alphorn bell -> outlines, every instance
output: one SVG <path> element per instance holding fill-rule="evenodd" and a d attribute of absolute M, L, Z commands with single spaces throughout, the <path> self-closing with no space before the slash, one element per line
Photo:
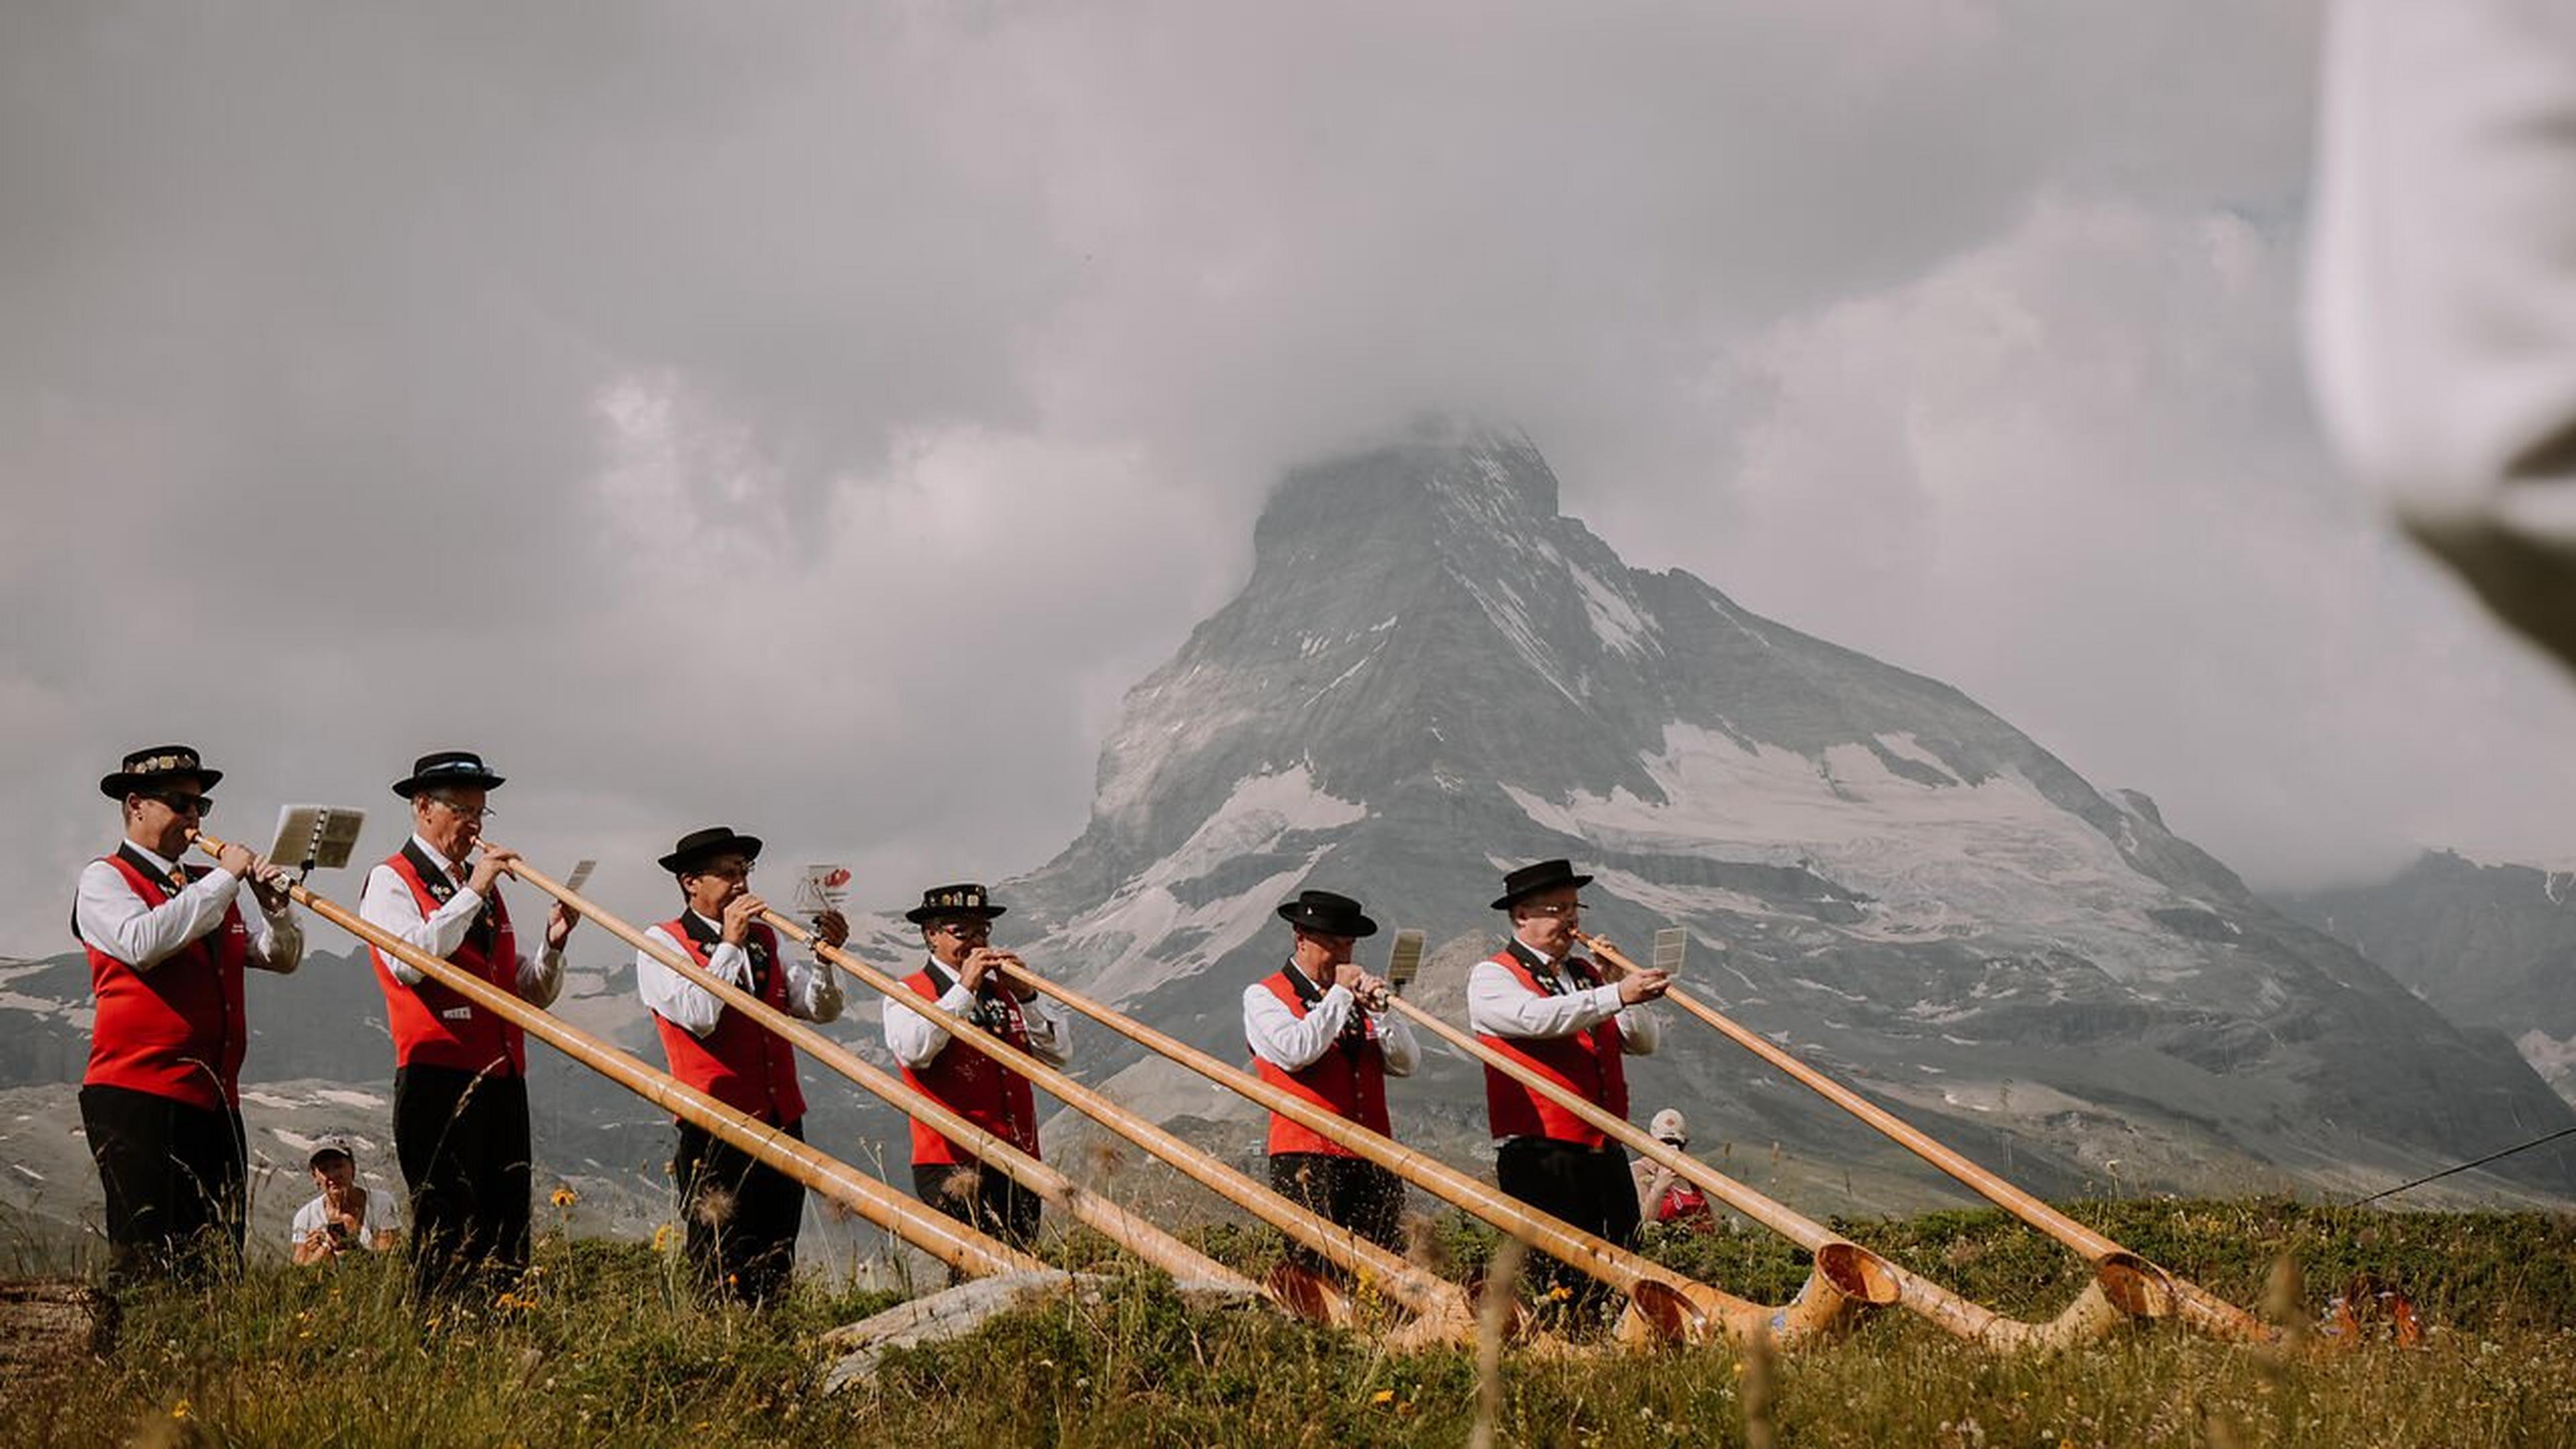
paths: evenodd
<path fill-rule="evenodd" d="M 913 1010 L 960 1045 L 979 1052 L 1265 1222 L 1417 1316 L 1394 1336 L 1399 1343 L 1471 1342 L 1476 1332 L 1475 1314 L 1463 1290 L 1341 1226 L 1329 1222 L 1076 1080 L 941 1009 L 893 977 L 842 949 L 819 944 L 807 928 L 772 908 L 762 912 L 763 921 L 792 939 L 815 947 L 817 954 L 871 988 Z"/>
<path fill-rule="evenodd" d="M 1869 1280 L 1856 1259 L 1818 1257 L 1815 1273 L 1794 1302 L 1775 1311 L 1684 1276 L 1512 1198 L 1493 1186 L 1293 1095 L 1017 965 L 1006 972 L 1081 1014 L 1368 1159 L 1519 1240 L 1628 1295 L 1633 1310 L 1620 1325 L 1623 1338 L 1704 1339 L 1717 1332 L 1739 1341 L 1764 1332 L 1785 1343 L 1829 1332 L 1852 1303 L 1893 1298 L 1893 1285 Z"/>
<path fill-rule="evenodd" d="M 2128 1301 L 2149 1299 L 2159 1291 L 2156 1281 L 2110 1265 L 2099 1267 L 2100 1278 L 2054 1319 L 2040 1324 L 2012 1319 L 1975 1304 L 1857 1244 L 1709 1166 L 1670 1147 L 1625 1120 L 1589 1102 L 1545 1074 L 1511 1058 L 1412 1003 L 1390 997 L 1391 1007 L 1474 1059 L 1549 1097 L 1590 1125 L 1714 1195 L 1749 1218 L 1794 1243 L 1820 1262 L 1829 1257 L 1847 1260 L 1835 1277 L 1858 1276 L 1884 1285 L 1884 1296 L 1871 1296 L 1869 1303 L 1896 1302 L 1958 1337 L 2000 1351 L 2055 1349 L 2103 1335 L 2126 1321 Z"/>
<path fill-rule="evenodd" d="M 2003 1209 L 2086 1258 L 2097 1269 L 2127 1270 L 2138 1284 L 2154 1283 L 2167 1294 L 2182 1320 L 2215 1337 L 2239 1342 L 2267 1342 L 2277 1335 L 2261 1321 L 2196 1284 L 2159 1267 L 1976 1164 L 1801 1061 L 1776 1044 L 1714 1010 L 1677 987 L 1667 987 L 1667 999 Z M 1576 936 L 1592 953 L 1625 972 L 1639 969 L 1622 954 L 1579 931 Z M 2120 1305 L 2134 1314 L 2150 1311 L 2152 1298 Z"/>
<path fill-rule="evenodd" d="M 553 880 L 522 860 L 509 866 L 512 873 L 548 894 L 862 1088 L 922 1121 L 1101 1233 L 1118 1247 L 1171 1275 L 1178 1287 L 1253 1295 L 1266 1290 L 1110 1200 L 1080 1187 L 1061 1173 L 855 1055 L 816 1028 L 708 972 L 688 956 L 658 942 L 628 922 L 595 907 L 569 886 Z"/>
<path fill-rule="evenodd" d="M 659 1107 L 692 1122 L 960 1272 L 973 1276 L 1018 1271 L 1050 1271 L 1046 1264 L 920 1204 L 880 1182 L 736 1110 L 469 973 L 417 949 L 297 883 L 288 886 L 290 897 L 346 932 L 397 959 Z M 199 831 L 195 841 L 211 855 L 221 852 L 224 843 Z"/>

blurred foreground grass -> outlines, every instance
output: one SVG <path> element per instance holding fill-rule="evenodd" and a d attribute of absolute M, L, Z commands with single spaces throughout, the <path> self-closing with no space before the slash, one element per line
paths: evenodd
<path fill-rule="evenodd" d="M 808 1281 L 784 1309 L 764 1317 L 704 1311 L 687 1300 L 669 1258 L 648 1247 L 568 1238 L 545 1238 L 530 1282 L 498 1302 L 423 1314 L 403 1302 L 400 1263 L 348 1263 L 326 1273 L 269 1267 L 211 1292 L 149 1296 L 130 1305 L 113 1358 L 80 1362 L 61 1377 L 0 1382 L 0 1418 L 11 1444 L 497 1445 L 974 1444 L 1452 1444 L 1466 1441 L 1477 1395 L 1471 1350 L 1392 1355 L 1362 1335 L 1311 1330 L 1256 1311 L 1194 1311 L 1149 1277 L 1120 1273 L 1079 1234 L 1053 1249 L 1060 1260 L 1114 1270 L 1102 1293 L 999 1319 L 962 1341 L 894 1355 L 870 1383 L 826 1396 L 818 1335 L 895 1301 Z M 2423 1349 L 2324 1349 L 2284 1360 L 2155 1328 L 2047 1359 L 1998 1360 L 1898 1313 L 1880 1314 L 1842 1342 L 1787 1354 L 1778 1366 L 1775 1421 L 1785 1445 L 2564 1445 L 2576 1443 L 2576 1222 L 2539 1215 L 2360 1214 L 2268 1200 L 2071 1204 L 2074 1215 L 2241 1304 L 2259 1301 L 2265 1272 L 2285 1250 L 2304 1266 L 2310 1314 L 2351 1275 L 2369 1271 L 2409 1292 L 2433 1331 Z M 1554 1360 L 1506 1356 L 1497 1442 L 1556 1446 L 1744 1443 L 1743 1364 L 1725 1347 Z M 1838 1224 L 1839 1228 L 1975 1299 L 2027 1317 L 2053 1314 L 2085 1281 L 2074 1257 L 1990 1212 Z M 1648 1248 L 1670 1264 L 1763 1302 L 1783 1300 L 1805 1276 L 1797 1254 L 1756 1235 L 1655 1233 Z M 1453 1274 L 1482 1265 L 1491 1235 L 1442 1218 L 1423 1248 Z M 1221 1230 L 1205 1235 L 1217 1255 L 1257 1268 L 1274 1247 L 1262 1234 Z"/>

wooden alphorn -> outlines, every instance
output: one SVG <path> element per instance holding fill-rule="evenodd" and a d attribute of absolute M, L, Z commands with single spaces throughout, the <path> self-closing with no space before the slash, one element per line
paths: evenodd
<path fill-rule="evenodd" d="M 1390 997 L 1391 1006 L 1456 1049 L 1548 1097 L 1600 1131 L 1700 1187 L 1749 1218 L 1807 1251 L 1822 1266 L 1828 1258 L 1844 1260 L 1833 1275 L 1838 1280 L 1860 1279 L 1876 1290 L 1864 1300 L 1874 1305 L 1895 1301 L 1957 1337 L 2000 1351 L 2049 1350 L 2101 1336 L 2127 1320 L 2126 1302 L 2160 1292 L 2156 1279 L 2140 1279 L 2127 1268 L 2098 1267 L 2096 1281 L 2054 1319 L 2039 1324 L 2004 1317 L 1918 1275 L 1666 1144 L 1568 1089 L 1554 1079 L 1498 1051 L 1408 1001 Z"/>
<path fill-rule="evenodd" d="M 1016 1271 L 1049 1271 L 1048 1265 L 941 1214 L 777 1129 L 765 1125 L 466 971 L 415 948 L 299 884 L 291 884 L 289 897 L 377 950 L 401 960 L 437 982 L 679 1118 L 691 1122 L 962 1273 L 977 1276 Z M 199 831 L 196 842 L 211 855 L 220 852 L 224 843 Z"/>
<path fill-rule="evenodd" d="M 1260 1219 L 1417 1316 L 1404 1331 L 1408 1341 L 1471 1342 L 1475 1332 L 1475 1314 L 1463 1290 L 1341 1226 L 1329 1222 L 1076 1080 L 941 1009 L 891 976 L 843 949 L 820 945 L 808 928 L 772 908 L 761 913 L 764 922 L 798 942 L 813 945 L 820 957 L 931 1022 L 958 1045 L 979 1052 Z"/>
<path fill-rule="evenodd" d="M 1976 1164 L 1801 1061 L 1778 1045 L 1714 1010 L 1679 988 L 1668 987 L 1665 998 L 2009 1213 L 2085 1257 L 2097 1269 L 2126 1270 L 2132 1282 L 2158 1287 L 2184 1321 L 2215 1337 L 2240 1342 L 2267 1342 L 2277 1335 L 2260 1320 L 2188 1280 L 2159 1267 Z M 1579 931 L 1576 937 L 1596 956 L 1625 972 L 1640 970 L 1628 957 Z M 2155 1295 L 2120 1304 L 2132 1313 L 2152 1314 L 2159 1306 Z"/>
<path fill-rule="evenodd" d="M 1761 1332 L 1786 1342 L 1829 1332 L 1851 1304 L 1883 1291 L 1862 1276 L 1858 1258 L 1823 1260 L 1798 1300 L 1777 1311 L 1693 1280 L 1510 1197 L 1493 1186 L 1291 1094 L 1020 966 L 1006 973 L 1129 1039 L 1386 1168 L 1430 1193 L 1629 1296 L 1633 1310 L 1621 1326 L 1623 1337 L 1701 1339 L 1720 1333 L 1739 1341 Z"/>
<path fill-rule="evenodd" d="M 507 869 L 812 1057 L 817 1062 L 970 1150 L 979 1161 L 997 1168 L 1141 1260 L 1166 1271 L 1181 1288 L 1259 1294 L 1266 1290 L 1112 1201 L 1080 1187 L 1063 1174 L 848 1051 L 817 1028 L 712 975 L 685 954 L 663 945 L 520 859 Z"/>

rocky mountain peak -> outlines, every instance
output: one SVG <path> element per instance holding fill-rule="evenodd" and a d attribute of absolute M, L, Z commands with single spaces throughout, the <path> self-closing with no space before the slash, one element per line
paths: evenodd
<path fill-rule="evenodd" d="M 1632 943 L 1672 922 L 1696 941 L 1702 985 L 1764 1025 L 1836 1053 L 1875 1090 L 1929 1117 L 2016 1126 L 2028 1149 L 2077 1171 L 2091 1153 L 2159 1164 L 2172 1182 L 2205 1181 L 2213 1157 L 2326 1183 L 2386 1183 L 2355 1164 L 2405 1164 L 2474 1140 L 2485 1121 L 2528 1122 L 2567 1111 L 2503 1042 L 2468 1040 L 2361 956 L 2257 902 L 2224 866 L 2171 832 L 2145 796 L 2108 794 L 1957 689 L 1756 616 L 1690 574 L 1632 570 L 1579 520 L 1558 514 L 1558 480 L 1529 438 L 1503 428 L 1443 423 L 1291 472 L 1260 519 L 1252 577 L 1130 696 L 1102 752 L 1091 825 L 1060 857 L 1012 887 L 1037 951 L 1068 975 L 1229 1053 L 1240 1049 L 1235 995 L 1283 949 L 1271 908 L 1306 884 L 1359 894 L 1381 920 L 1471 942 L 1499 928 L 1484 904 L 1505 866 L 1562 854 L 1591 868 L 1598 927 Z M 1763 1097 L 1704 1051 L 1640 1069 L 1644 1087 L 1790 1124 L 1806 1107 Z M 2576 1185 L 2574 1156 L 2514 1168 L 2561 1191 Z"/>
<path fill-rule="evenodd" d="M 1317 552 L 1395 537 L 1414 547 L 1453 546 L 1477 534 L 1508 538 L 1559 525 L 1557 478 L 1525 433 L 1496 425 L 1433 418 L 1416 424 L 1405 437 L 1293 469 L 1273 491 L 1255 530 L 1256 562 L 1306 562 Z"/>

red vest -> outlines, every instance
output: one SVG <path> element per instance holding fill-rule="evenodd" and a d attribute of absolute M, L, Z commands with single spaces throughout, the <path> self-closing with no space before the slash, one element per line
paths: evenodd
<path fill-rule="evenodd" d="M 798 1121 L 805 1112 L 792 1049 L 778 1034 L 730 1006 L 725 1006 L 713 1031 L 703 1038 L 655 1013 L 654 1018 L 673 1076 L 730 1106 L 769 1124 L 783 1127 Z M 755 965 L 752 991 L 761 1001 L 784 1014 L 789 1011 L 785 964 L 779 955 L 777 938 L 769 926 L 752 925 L 748 948 L 767 963 L 765 971 Z M 690 933 L 691 918 L 685 916 L 663 924 L 660 929 L 683 946 L 702 969 L 708 966 L 712 951 Z"/>
<path fill-rule="evenodd" d="M 524 1033 L 431 978 L 409 986 L 393 975 L 389 958 L 371 947 L 371 958 L 386 1001 L 398 1067 L 416 1064 L 498 1075 L 525 1075 Z M 484 916 L 447 960 L 454 966 L 516 997 L 518 952 L 506 909 L 497 890 L 485 902 Z M 385 862 L 407 886 L 424 918 L 455 893 L 457 883 L 446 879 L 435 886 L 406 848 Z"/>
<path fill-rule="evenodd" d="M 1660 1222 L 1687 1221 L 1701 1232 L 1713 1228 L 1713 1210 L 1704 1193 L 1693 1183 L 1675 1181 L 1664 1193 L 1654 1209 L 1654 1218 Z"/>
<path fill-rule="evenodd" d="M 926 1068 L 905 1067 L 901 1074 L 906 1084 L 924 1092 L 981 1127 L 1035 1157 L 1039 1149 L 1033 1094 L 1027 1080 L 971 1047 L 951 1039 Z M 1018 1002 L 1005 990 L 981 997 L 975 1014 L 986 1017 L 985 1028 L 1009 1045 L 1026 1052 L 1029 1039 Z M 971 1163 L 977 1160 L 917 1119 L 912 1122 L 913 1161 L 917 1166 Z M 956 978 L 941 967 L 937 978 L 928 967 L 905 980 L 906 987 L 933 1003 Z"/>
<path fill-rule="evenodd" d="M 1615 1016 L 1573 1035 L 1553 1038 L 1509 1037 L 1480 1032 L 1477 1039 L 1525 1066 L 1533 1068 L 1615 1116 L 1626 1118 L 1628 1107 L 1620 1029 Z M 1497 1138 L 1532 1136 L 1597 1148 L 1606 1140 L 1604 1134 L 1503 1072 L 1490 1066 L 1485 1068 L 1486 1095 L 1492 1134 Z M 1489 959 L 1507 970 L 1522 989 L 1536 996 L 1549 994 L 1516 954 L 1507 948 Z M 1600 984 L 1586 964 L 1569 956 L 1562 969 L 1582 987 Z"/>
<path fill-rule="evenodd" d="M 238 1074 L 246 1046 L 243 973 L 249 937 L 236 902 L 228 907 L 218 926 L 143 972 L 85 943 L 96 1001 L 90 1056 L 83 1083 L 140 1091 L 211 1111 L 238 1104 Z M 122 853 L 106 858 L 149 909 L 163 905 L 172 894 L 166 883 Z"/>
<path fill-rule="evenodd" d="M 1365 1035 L 1359 1042 L 1337 1041 L 1306 1066 L 1292 1072 L 1254 1052 L 1253 1063 L 1259 1078 L 1378 1134 L 1391 1135 L 1386 1099 L 1383 1049 L 1375 1026 L 1357 1008 Z M 1275 1112 L 1271 1115 L 1267 1153 L 1310 1153 L 1353 1158 L 1357 1153 Z M 1300 1021 L 1310 1012 L 1285 969 L 1262 982 Z"/>

